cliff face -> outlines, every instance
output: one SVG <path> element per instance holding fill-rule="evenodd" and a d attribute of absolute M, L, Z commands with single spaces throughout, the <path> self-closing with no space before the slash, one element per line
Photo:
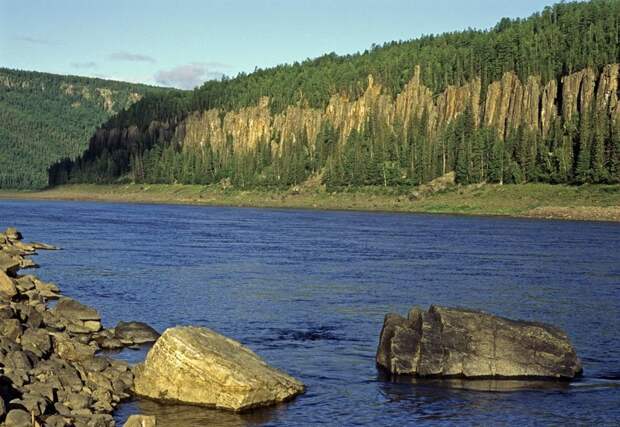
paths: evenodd
<path fill-rule="evenodd" d="M 322 123 L 328 120 L 339 132 L 343 141 L 353 129 L 361 129 L 372 112 L 380 121 L 393 128 L 396 123 L 408 123 L 414 118 L 421 119 L 425 114 L 428 119 L 428 135 L 436 135 L 449 123 L 470 107 L 476 125 L 496 128 L 501 138 L 508 137 L 514 129 L 524 126 L 546 136 L 559 114 L 564 122 L 577 114 L 592 108 L 607 112 L 614 120 L 620 120 L 620 110 L 618 102 L 619 63 L 605 66 L 599 75 L 589 68 L 564 77 L 559 81 L 553 80 L 543 85 L 539 76 L 532 76 L 523 82 L 512 72 L 505 73 L 501 80 L 490 83 L 483 100 L 481 90 L 481 81 L 477 79 L 462 86 L 451 86 L 437 96 L 420 81 L 420 69 L 416 69 L 412 78 L 401 93 L 394 98 L 386 94 L 382 87 L 369 76 L 368 88 L 359 99 L 350 99 L 342 95 L 334 95 L 324 110 L 293 106 L 278 114 L 271 114 L 269 107 L 269 100 L 266 96 L 255 106 L 228 112 L 213 110 L 194 113 L 185 119 L 176 131 L 176 140 L 187 149 L 199 149 L 209 143 L 216 150 L 224 146 L 228 134 L 232 139 L 235 152 L 249 151 L 261 141 L 269 139 L 276 142 L 274 150 L 281 148 L 286 140 L 296 142 L 305 131 L 311 150 L 314 145 Z"/>
<path fill-rule="evenodd" d="M 620 106 L 618 98 L 620 64 L 612 64 L 604 67 L 600 73 L 586 69 L 543 84 L 539 76 L 531 76 L 524 83 L 512 72 L 505 73 L 501 80 L 490 83 L 483 95 L 481 81 L 476 79 L 461 86 L 450 86 L 437 95 L 421 82 L 420 69 L 415 69 L 412 78 L 397 97 L 391 97 L 370 75 L 367 89 L 361 97 L 353 100 L 343 95 L 333 95 L 325 109 L 310 108 L 300 105 L 292 105 L 276 115 L 271 112 L 269 97 L 264 97 L 254 106 L 226 112 L 216 109 L 194 112 L 177 124 L 154 122 L 144 131 L 133 126 L 128 129 L 99 129 L 90 145 L 131 145 L 145 137 L 157 142 L 172 141 L 186 150 L 204 150 L 208 145 L 214 151 L 230 150 L 226 141 L 232 142 L 232 150 L 236 154 L 252 152 L 260 142 L 272 142 L 272 155 L 280 155 L 286 143 L 296 144 L 303 138 L 307 140 L 309 151 L 313 150 L 322 125 L 327 121 L 338 131 L 341 144 L 354 129 L 361 130 L 371 115 L 390 129 L 426 116 L 428 136 L 438 136 L 447 125 L 469 108 L 476 125 L 496 128 L 501 139 L 507 138 L 516 128 L 525 127 L 546 136 L 559 115 L 564 123 L 577 114 L 593 109 L 606 112 L 613 121 L 620 121 Z"/>

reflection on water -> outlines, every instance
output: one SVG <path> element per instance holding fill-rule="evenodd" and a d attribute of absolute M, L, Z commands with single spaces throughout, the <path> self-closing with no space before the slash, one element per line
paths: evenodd
<path fill-rule="evenodd" d="M 146 399 L 139 399 L 127 403 L 126 405 L 132 408 L 138 413 L 146 415 L 156 415 L 158 426 L 198 427 L 211 426 L 234 427 L 240 427 L 261 426 L 269 423 L 276 419 L 279 413 L 286 410 L 287 403 L 271 408 L 262 409 L 240 414 L 213 409 L 177 404 L 164 404 Z M 127 406 L 124 410 L 128 410 Z"/>
<path fill-rule="evenodd" d="M 521 379 L 505 379 L 485 378 L 475 379 L 453 378 L 422 378 L 411 376 L 400 376 L 390 375 L 381 369 L 378 377 L 380 381 L 391 383 L 414 385 L 416 389 L 442 389 L 467 390 L 481 392 L 505 392 L 545 390 L 565 391 L 570 388 L 571 383 L 567 381 Z"/>
<path fill-rule="evenodd" d="M 138 400 L 123 404 L 114 416 L 120 426 L 130 414 L 142 412 L 158 415 L 160 426 L 255 426 L 344 425 L 401 426 L 431 423 L 445 425 L 619 425 L 620 325 L 620 224 L 348 212 L 293 211 L 95 203 L 0 201 L 0 226 L 19 226 L 27 239 L 60 245 L 64 251 L 41 253 L 36 260 L 42 268 L 37 272 L 43 279 L 60 283 L 63 292 L 99 309 L 106 327 L 113 326 L 120 320 L 145 321 L 160 331 L 182 323 L 208 327 L 242 342 L 274 366 L 282 369 L 306 383 L 307 392 L 289 403 L 269 410 L 240 415 L 202 408 L 173 406 Z M 429 304 L 454 305 L 486 310 L 503 316 L 552 323 L 567 331 L 583 361 L 585 377 L 571 384 L 479 381 L 389 381 L 378 376 L 374 358 L 384 315 L 388 312 L 406 313 L 414 304 L 426 308 Z M 135 363 L 144 359 L 148 346 L 113 355 Z"/>

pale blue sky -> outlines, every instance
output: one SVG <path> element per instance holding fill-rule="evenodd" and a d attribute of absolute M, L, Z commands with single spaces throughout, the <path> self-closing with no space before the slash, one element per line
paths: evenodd
<path fill-rule="evenodd" d="M 237 0 L 106 0 L 0 0 L 0 66 L 65 74 L 74 74 L 181 87 L 189 87 L 224 73 L 233 77 L 239 72 L 312 58 L 333 51 L 340 54 L 356 52 L 387 41 L 412 39 L 421 35 L 462 29 L 491 27 L 502 17 L 525 17 L 555 2 L 540 0 Z"/>

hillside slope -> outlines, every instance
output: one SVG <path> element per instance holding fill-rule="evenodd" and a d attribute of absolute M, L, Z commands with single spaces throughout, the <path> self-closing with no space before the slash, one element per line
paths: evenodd
<path fill-rule="evenodd" d="M 224 181 L 238 187 L 289 187 L 314 177 L 330 188 L 353 186 L 390 186 L 419 185 L 453 170 L 459 183 L 493 182 L 608 183 L 620 182 L 620 108 L 619 103 L 620 1 L 596 0 L 589 2 L 560 3 L 526 19 L 503 20 L 489 31 L 471 30 L 376 46 L 361 54 L 343 56 L 331 55 L 209 83 L 188 95 L 148 97 L 106 123 L 92 137 L 88 150 L 78 159 L 57 164 L 50 173 L 50 183 L 109 183 L 121 180 L 134 182 L 208 184 Z"/>
<path fill-rule="evenodd" d="M 163 90 L 143 85 L 71 76 L 65 76 L 0 68 L 0 188 L 39 188 L 47 185 L 47 167 L 63 158 L 74 158 L 83 152 L 87 146 L 89 138 L 96 128 L 115 114 L 138 101 L 146 94 Z"/>

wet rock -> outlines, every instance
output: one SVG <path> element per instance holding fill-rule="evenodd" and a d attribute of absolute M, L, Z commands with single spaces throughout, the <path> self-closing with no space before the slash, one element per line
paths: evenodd
<path fill-rule="evenodd" d="M 74 299 L 62 297 L 52 311 L 59 316 L 66 319 L 83 321 L 92 320 L 99 321 L 101 318 L 97 310 L 93 308 L 80 303 Z"/>
<path fill-rule="evenodd" d="M 19 260 L 16 259 L 9 255 L 10 254 L 0 252 L 0 271 L 9 274 L 14 274 L 18 271 L 20 264 Z"/>
<path fill-rule="evenodd" d="M 192 327 L 175 327 L 165 331 L 149 352 L 143 365 L 136 369 L 136 377 L 134 381 L 134 391 L 141 396 L 163 400 L 172 400 L 238 411 L 255 407 L 271 405 L 291 398 L 305 390 L 303 384 L 285 373 L 269 366 L 253 352 L 239 343 L 206 328 Z"/>
<path fill-rule="evenodd" d="M 114 337 L 123 343 L 132 344 L 141 344 L 154 342 L 159 338 L 160 334 L 154 329 L 145 323 L 139 322 L 126 322 L 120 321 L 114 329 Z"/>
<path fill-rule="evenodd" d="M 565 333 L 559 329 L 546 324 L 512 320 L 472 310 L 431 306 L 427 313 L 414 307 L 406 318 L 393 314 L 388 314 L 385 319 L 376 358 L 377 364 L 391 373 L 401 375 L 463 377 L 467 378 L 486 377 L 515 378 L 530 377 L 570 379 L 581 373 L 581 363 Z"/>
<path fill-rule="evenodd" d="M 11 409 L 8 413 L 3 424 L 7 427 L 33 427 L 32 417 L 29 413 L 22 409 Z"/>
<path fill-rule="evenodd" d="M 3 233 L 6 238 L 11 241 L 18 241 L 22 239 L 22 235 L 16 228 L 12 227 L 8 227 Z"/>
<path fill-rule="evenodd" d="M 123 427 L 156 427 L 157 425 L 156 416 L 135 415 L 131 415 L 125 423 Z"/>
<path fill-rule="evenodd" d="M 0 299 L 11 300 L 18 292 L 16 286 L 14 282 L 4 271 L 0 271 Z"/>
<path fill-rule="evenodd" d="M 48 244 L 37 242 L 31 242 L 30 245 L 36 250 L 57 250 L 60 249 L 56 246 Z"/>

